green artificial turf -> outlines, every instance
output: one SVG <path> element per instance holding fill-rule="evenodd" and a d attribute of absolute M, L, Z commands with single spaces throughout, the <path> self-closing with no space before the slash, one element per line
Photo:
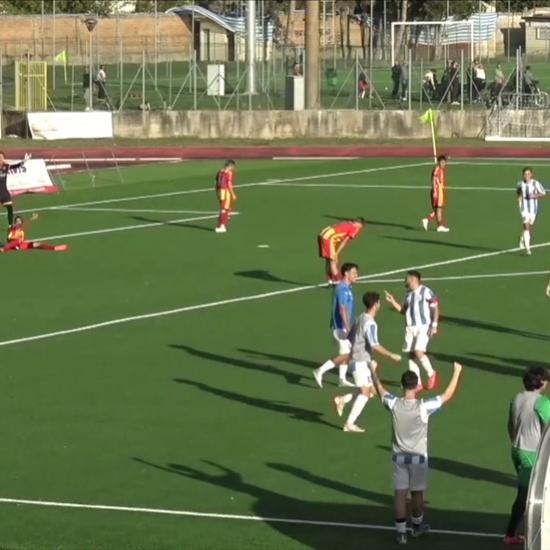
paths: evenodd
<path fill-rule="evenodd" d="M 429 159 L 376 159 L 340 161 L 250 161 L 238 163 L 238 212 L 225 236 L 213 233 L 217 203 L 211 186 L 218 162 L 189 162 L 98 171 L 93 183 L 87 172 L 63 176 L 60 195 L 20 197 L 18 210 L 38 209 L 41 218 L 30 227 L 28 236 L 71 245 L 69 253 L 17 252 L 0 257 L 4 288 L 2 300 L 2 439 L 0 497 L 21 499 L 392 526 L 389 417 L 376 400 L 369 403 L 359 422 L 368 432 L 345 435 L 331 405 L 337 377 L 327 374 L 325 390 L 316 388 L 310 370 L 334 353 L 328 326 L 332 291 L 324 287 L 303 288 L 323 282 L 323 264 L 317 257 L 315 237 L 319 229 L 342 218 L 363 215 L 370 221 L 364 233 L 345 250 L 344 259 L 359 262 L 362 276 L 398 282 L 362 282 L 356 285 L 356 298 L 367 289 L 403 294 L 401 279 L 406 268 L 438 264 L 421 270 L 427 278 L 542 271 L 548 268 L 546 247 L 534 249 L 533 256 L 491 253 L 516 247 L 521 228 L 514 191 L 523 161 L 470 161 L 449 165 L 449 234 L 424 233 L 419 222 L 428 210 Z M 458 396 L 431 421 L 431 477 L 427 518 L 435 529 L 502 534 L 515 490 L 505 426 L 509 400 L 520 388 L 522 371 L 532 365 L 544 364 L 548 345 L 546 275 L 428 281 L 440 297 L 444 318 L 431 350 L 444 384 L 449 380 L 452 360 L 462 360 L 466 368 Z M 2 504 L 1 548 L 316 549 L 356 548 L 393 549 L 392 530 L 176 516 L 117 511 Z M 501 548 L 499 538 L 434 533 L 410 546 L 436 550 Z M 379 317 L 381 341 L 393 351 L 401 347 L 403 331 L 402 318 L 385 307 Z M 534 244 L 550 243 L 550 225 L 543 207 L 534 235 Z M 381 374 L 393 391 L 406 363 L 397 368 L 381 361 Z M 89 325 L 156 312 L 167 314 L 95 328 Z M 11 340 L 88 326 L 79 332 L 7 344 Z M 542 183 L 550 177 L 550 165 L 539 161 L 534 167 Z M 155 223 L 154 227 L 80 235 L 86 232 Z M 243 185 L 283 179 L 276 185 Z M 79 207 L 51 209 L 68 203 Z"/>

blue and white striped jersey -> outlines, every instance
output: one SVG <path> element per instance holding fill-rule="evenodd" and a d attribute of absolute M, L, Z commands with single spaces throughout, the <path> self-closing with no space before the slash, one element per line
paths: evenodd
<path fill-rule="evenodd" d="M 537 195 L 545 195 L 546 191 L 540 182 L 534 179 L 532 179 L 526 182 L 522 180 L 517 185 L 517 193 L 520 200 L 520 210 L 522 214 L 536 215 L 538 210 L 538 200 Z"/>
<path fill-rule="evenodd" d="M 405 300 L 406 314 L 406 325 L 409 327 L 413 327 L 432 324 L 432 309 L 439 304 L 436 296 L 432 290 L 424 285 L 420 285 L 417 289 L 408 293 Z"/>
<path fill-rule="evenodd" d="M 352 360 L 356 362 L 363 361 L 370 361 L 372 357 L 372 349 L 379 345 L 378 334 L 378 327 L 374 318 L 370 315 L 366 313 L 362 313 L 357 320 L 354 325 L 351 336 L 352 344 Z"/>

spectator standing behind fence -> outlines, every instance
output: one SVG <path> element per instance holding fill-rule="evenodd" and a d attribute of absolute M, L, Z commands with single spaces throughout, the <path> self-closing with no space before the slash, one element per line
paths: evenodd
<path fill-rule="evenodd" d="M 401 77 L 401 65 L 398 61 L 396 64 L 392 66 L 391 71 L 391 78 L 393 83 L 392 94 L 392 99 L 397 99 L 399 92 L 400 83 Z"/>
<path fill-rule="evenodd" d="M 402 101 L 407 101 L 408 92 L 409 74 L 408 76 L 409 65 L 405 62 L 400 62 L 400 75 L 401 93 L 401 97 Z"/>
<path fill-rule="evenodd" d="M 460 67 L 457 61 L 452 61 L 450 71 L 450 96 L 452 105 L 460 105 L 459 101 L 461 86 L 460 72 Z"/>
<path fill-rule="evenodd" d="M 537 91 L 538 80 L 536 80 L 529 64 L 525 69 L 523 81 L 524 87 L 524 93 L 531 94 L 535 94 Z"/>
<path fill-rule="evenodd" d="M 436 69 L 429 69 L 425 74 L 423 79 L 424 83 L 424 89 L 427 96 L 430 100 L 434 99 L 438 86 L 437 78 L 436 73 Z"/>
<path fill-rule="evenodd" d="M 367 91 L 368 91 L 369 87 L 368 81 L 366 76 L 365 73 L 361 73 L 358 80 L 358 90 L 360 99 L 364 99 Z"/>
<path fill-rule="evenodd" d="M 494 74 L 494 79 L 492 93 L 493 96 L 499 95 L 505 83 L 505 76 L 500 64 L 499 62 L 496 66 Z"/>
<path fill-rule="evenodd" d="M 482 93 L 486 87 L 486 73 L 482 63 L 479 61 L 474 64 L 473 69 L 473 81 L 475 88 L 477 97 L 477 101 L 482 102 Z"/>

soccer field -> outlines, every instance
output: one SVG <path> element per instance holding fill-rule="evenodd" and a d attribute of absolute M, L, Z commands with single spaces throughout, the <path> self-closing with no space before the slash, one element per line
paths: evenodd
<path fill-rule="evenodd" d="M 323 285 L 323 264 L 317 256 L 316 235 L 321 228 L 343 218 L 364 216 L 369 222 L 365 231 L 344 251 L 344 259 L 359 263 L 362 278 L 355 288 L 356 300 L 366 289 L 404 294 L 402 279 L 407 268 L 418 268 L 441 299 L 443 320 L 431 350 L 444 385 L 449 379 L 454 358 L 465 363 L 461 389 L 449 406 L 431 420 L 431 474 L 427 519 L 435 532 L 409 546 L 437 550 L 498 548 L 515 492 L 506 428 L 508 406 L 526 367 L 544 364 L 549 343 L 547 281 L 550 218 L 543 207 L 534 234 L 534 255 L 525 258 L 516 249 L 521 228 L 514 188 L 525 160 L 451 160 L 449 167 L 449 234 L 422 231 L 419 220 L 428 213 L 429 159 L 239 161 L 237 212 L 227 234 L 214 234 L 217 205 L 212 183 L 220 162 L 200 161 L 129 167 L 99 173 L 92 187 L 88 173 L 65 175 L 60 195 L 19 197 L 16 209 L 41 214 L 29 230 L 29 238 L 71 245 L 70 253 L 20 252 L 0 256 L 3 278 L 1 349 L 2 357 L 1 548 L 306 549 L 390 549 L 395 547 L 391 506 L 390 419 L 377 400 L 370 401 L 358 423 L 367 428 L 366 434 L 344 434 L 332 406 L 337 376 L 328 374 L 324 390 L 317 389 L 310 371 L 334 353 L 329 331 L 331 291 Z M 403 319 L 385 307 L 378 316 L 382 342 L 394 351 L 402 345 Z M 406 361 L 398 368 L 381 360 L 380 375 L 395 391 Z M 550 182 L 550 162 L 531 161 L 539 180 Z"/>

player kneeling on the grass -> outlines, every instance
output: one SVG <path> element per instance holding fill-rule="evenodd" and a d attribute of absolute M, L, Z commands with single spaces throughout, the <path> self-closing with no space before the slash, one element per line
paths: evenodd
<path fill-rule="evenodd" d="M 37 249 L 53 251 L 67 251 L 69 246 L 65 244 L 57 245 L 53 245 L 45 243 L 30 241 L 26 240 L 25 227 L 27 222 L 37 220 L 38 216 L 35 212 L 26 223 L 20 215 L 16 216 L 13 225 L 8 229 L 7 242 L 4 246 L 0 248 L 0 252 L 8 252 L 14 250 L 28 250 Z"/>
<path fill-rule="evenodd" d="M 447 157 L 442 155 L 437 158 L 437 166 L 433 169 L 432 174 L 431 188 L 430 195 L 432 210 L 428 217 L 424 218 L 421 223 L 427 232 L 430 222 L 435 220 L 437 224 L 437 232 L 449 232 L 449 229 L 444 220 L 444 209 L 446 205 L 446 171 Z"/>
<path fill-rule="evenodd" d="M 365 219 L 360 217 L 353 220 L 341 222 L 341 223 L 326 227 L 319 233 L 318 238 L 319 256 L 325 260 L 326 266 L 326 273 L 329 284 L 336 284 L 340 278 L 338 263 L 340 254 L 349 241 L 357 237 L 366 223 Z"/>
<path fill-rule="evenodd" d="M 430 416 L 452 398 L 457 388 L 462 368 L 460 364 L 455 362 L 451 381 L 443 394 L 423 401 L 416 398 L 416 388 L 419 381 L 415 372 L 409 370 L 402 375 L 401 382 L 404 392 L 403 397 L 398 397 L 388 392 L 381 383 L 378 377 L 376 362 L 371 369 L 374 386 L 383 404 L 392 414 L 392 450 L 395 524 L 398 537 L 396 541 L 400 544 L 407 544 L 407 496 L 410 491 L 412 502 L 411 518 L 412 524 L 412 536 L 417 537 L 429 531 L 429 525 L 424 522 L 424 493 L 427 488 L 428 464 L 428 423 Z"/>
<path fill-rule="evenodd" d="M 437 334 L 439 317 L 439 303 L 437 297 L 431 289 L 423 285 L 420 272 L 413 270 L 406 273 L 405 286 L 408 291 L 404 304 L 400 304 L 391 293 L 386 292 L 386 299 L 394 309 L 403 314 L 406 319 L 405 340 L 403 351 L 409 353 L 409 369 L 417 374 L 419 382 L 418 390 L 422 389 L 419 365 L 423 367 L 428 377 L 425 388 L 429 390 L 434 389 L 437 384 L 437 375 L 427 354 L 428 345 L 431 337 Z"/>
<path fill-rule="evenodd" d="M 517 535 L 517 530 L 523 518 L 527 501 L 529 484 L 532 472 L 537 460 L 537 453 L 544 429 L 550 422 L 550 400 L 543 395 L 548 385 L 550 378 L 548 371 L 541 367 L 535 367 L 526 372 L 523 378 L 524 391 L 516 395 L 510 406 L 508 425 L 508 430 L 512 448 L 512 457 L 518 478 L 517 495 L 513 505 L 504 541 L 508 545 L 524 545 L 524 538 Z"/>
<path fill-rule="evenodd" d="M 359 275 L 357 264 L 351 263 L 346 263 L 341 267 L 342 280 L 334 289 L 330 326 L 332 330 L 332 335 L 338 346 L 338 356 L 328 360 L 318 368 L 313 371 L 313 375 L 318 385 L 322 388 L 324 374 L 337 366 L 339 367 L 339 378 L 341 386 L 353 386 L 346 378 L 347 369 L 350 358 L 351 346 L 349 339 L 349 335 L 353 324 L 354 314 L 354 299 L 352 287 Z"/>
<path fill-rule="evenodd" d="M 218 233 L 223 233 L 227 231 L 227 226 L 230 219 L 233 204 L 237 199 L 234 189 L 235 165 L 235 161 L 231 160 L 228 160 L 223 168 L 217 173 L 216 182 L 216 189 L 220 205 L 220 212 L 218 220 L 218 224 L 215 230 Z"/>
<path fill-rule="evenodd" d="M 373 351 L 382 356 L 389 358 L 393 361 L 399 363 L 401 359 L 400 355 L 390 352 L 380 344 L 378 337 L 378 328 L 375 318 L 381 306 L 380 294 L 373 292 L 366 292 L 363 297 L 363 301 L 366 311 L 359 316 L 352 329 L 350 337 L 352 344 L 351 360 L 354 368 L 353 375 L 355 384 L 358 389 L 358 393 L 348 393 L 344 395 L 335 397 L 334 401 L 338 415 L 342 416 L 346 404 L 356 397 L 343 429 L 346 432 L 364 432 L 365 430 L 356 425 L 356 421 L 370 398 L 374 395 L 374 391 L 370 369 L 373 362 Z"/>
<path fill-rule="evenodd" d="M 522 220 L 523 228 L 519 244 L 520 249 L 524 250 L 527 255 L 531 255 L 531 235 L 532 229 L 535 223 L 538 210 L 538 200 L 546 196 L 546 192 L 542 184 L 533 177 L 533 172 L 531 168 L 527 167 L 522 170 L 522 179 L 517 185 L 518 203 Z"/>

